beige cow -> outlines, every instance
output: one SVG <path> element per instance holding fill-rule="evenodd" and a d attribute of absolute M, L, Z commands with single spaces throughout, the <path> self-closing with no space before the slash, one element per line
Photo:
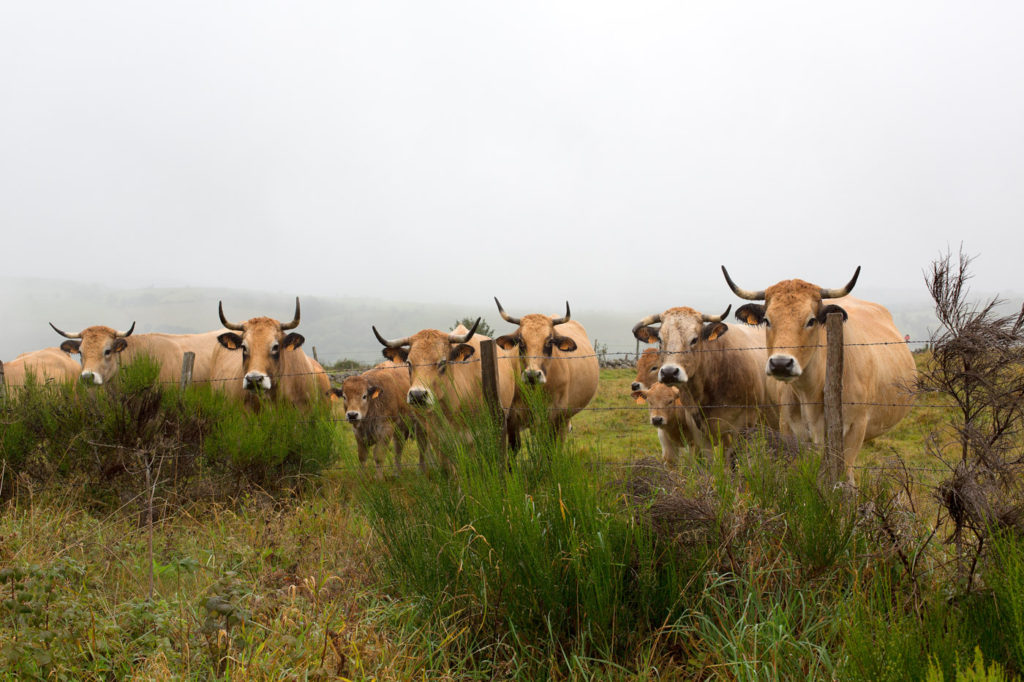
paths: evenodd
<path fill-rule="evenodd" d="M 911 409 L 916 372 L 913 357 L 888 310 L 881 305 L 847 296 L 859 278 L 860 266 L 842 289 L 826 289 L 798 279 L 781 281 L 765 290 L 751 291 L 737 287 L 723 265 L 722 270 L 730 289 L 741 298 L 765 303 L 744 305 L 736 311 L 736 318 L 750 325 L 765 325 L 768 356 L 762 370 L 774 382 L 784 382 L 786 394 L 792 397 L 782 409 L 782 431 L 821 445 L 824 441 L 825 320 L 831 312 L 841 313 L 844 319 L 843 416 L 843 449 L 848 478 L 853 483 L 853 465 L 863 443 L 892 429 Z"/>

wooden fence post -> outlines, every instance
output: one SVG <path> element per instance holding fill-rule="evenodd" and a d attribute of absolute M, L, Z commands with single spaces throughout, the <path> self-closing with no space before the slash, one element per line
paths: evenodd
<path fill-rule="evenodd" d="M 481 340 L 481 367 L 484 399 L 489 413 L 496 426 L 500 427 L 499 444 L 499 450 L 503 463 L 507 454 L 506 419 L 500 400 L 498 390 L 498 380 L 496 347 L 493 340 Z"/>
<path fill-rule="evenodd" d="M 189 386 L 192 380 L 193 371 L 195 356 L 195 352 L 188 351 L 184 353 L 183 358 L 180 385 L 181 390 L 185 390 L 187 386 Z"/>
<path fill-rule="evenodd" d="M 826 481 L 833 486 L 845 476 L 845 467 L 843 441 L 843 417 L 842 400 L 844 353 L 843 330 L 843 313 L 831 313 L 827 316 L 826 327 L 826 336 L 827 340 L 824 394 L 825 447 L 821 464 L 821 472 Z"/>
<path fill-rule="evenodd" d="M 316 362 L 320 363 L 319 362 L 317 351 L 315 346 L 312 346 L 312 352 L 313 358 Z"/>
<path fill-rule="evenodd" d="M 6 390 L 6 385 L 4 381 L 4 370 L 3 363 L 4 362 L 0 361 L 0 399 L 5 398 Z"/>

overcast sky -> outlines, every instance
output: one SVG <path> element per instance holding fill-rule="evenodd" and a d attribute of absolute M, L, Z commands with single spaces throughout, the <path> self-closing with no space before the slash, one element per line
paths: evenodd
<path fill-rule="evenodd" d="M 1018 292 L 1024 231 L 1024 2 L 1006 2 L 537 2 L 94 2 L 7 2 L 0 12 L 0 243 L 4 275 L 60 277 L 124 287 L 179 285 L 243 288 L 300 294 L 368 296 L 399 300 L 460 302 L 496 296 L 525 315 L 524 304 L 556 313 L 566 298 L 584 307 L 660 309 L 710 289 L 731 300 L 717 266 L 724 263 L 741 286 L 758 289 L 790 276 L 838 287 L 862 264 L 861 291 L 923 291 L 921 271 L 948 244 L 978 255 L 975 286 L 985 291 Z"/>

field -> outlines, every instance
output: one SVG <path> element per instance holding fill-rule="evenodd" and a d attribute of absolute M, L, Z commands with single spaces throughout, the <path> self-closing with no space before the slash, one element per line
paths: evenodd
<path fill-rule="evenodd" d="M 928 433 L 942 431 L 950 416 L 931 395 L 890 435 L 864 447 L 859 495 L 819 487 L 812 453 L 788 464 L 752 447 L 734 472 L 722 463 L 688 462 L 669 472 L 647 458 L 661 454 L 655 431 L 628 396 L 633 370 L 603 370 L 594 409 L 576 416 L 567 448 L 535 439 L 507 471 L 498 462 L 485 424 L 476 424 L 476 447 L 451 446 L 458 475 L 418 474 L 414 444 L 406 445 L 404 473 L 379 483 L 360 473 L 350 426 L 314 414 L 318 438 L 303 445 L 309 452 L 325 445 L 337 457 L 322 469 L 306 460 L 281 476 L 291 454 L 281 453 L 268 478 L 234 452 L 215 476 L 181 486 L 166 481 L 190 471 L 152 456 L 167 445 L 168 423 L 185 434 L 180 417 L 161 418 L 159 432 L 122 434 L 119 453 L 143 452 L 118 475 L 63 463 L 83 443 L 42 438 L 16 471 L 8 463 L 14 437 L 5 440 L 0 537 L 0 652 L 6 679 L 807 679 L 955 679 L 956 670 L 1000 677 L 1020 670 L 1024 645 L 1024 596 L 1015 577 L 1024 577 L 1019 540 L 1003 537 L 978 569 L 978 580 L 966 588 L 944 520 L 936 530 L 934 486 L 944 475 L 922 446 Z M 919 470 L 907 500 L 884 474 L 896 456 Z M 203 412 L 202 397 L 180 414 Z M 149 450 L 137 445 L 149 436 L 158 444 Z"/>

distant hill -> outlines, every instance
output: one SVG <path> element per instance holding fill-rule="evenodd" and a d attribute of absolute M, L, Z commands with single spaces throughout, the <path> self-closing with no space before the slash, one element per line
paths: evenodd
<path fill-rule="evenodd" d="M 96 323 L 124 329 L 136 320 L 136 332 L 192 333 L 218 328 L 217 302 L 223 300 L 227 317 L 237 322 L 259 315 L 291 319 L 295 296 L 290 294 L 202 288 L 159 288 L 123 289 L 55 280 L 0 278 L 0 312 L 3 322 L 0 332 L 0 359 L 10 359 L 22 352 L 60 344 L 60 337 L 47 326 L 49 321 L 70 332 Z M 306 338 L 307 351 L 315 346 L 320 359 L 328 363 L 344 357 L 368 362 L 380 359 L 380 346 L 371 333 L 371 325 L 376 325 L 384 336 L 399 337 L 429 327 L 448 330 L 459 318 L 482 315 L 499 335 L 512 328 L 500 318 L 489 295 L 480 294 L 477 305 L 440 303 L 430 304 L 378 300 L 370 298 L 328 297 L 301 294 L 302 320 L 299 330 Z M 637 346 L 630 332 L 633 322 L 659 308 L 639 303 L 634 311 L 573 309 L 573 316 L 585 325 L 592 339 L 607 347 L 610 353 L 633 351 Z M 898 328 L 916 340 L 924 340 L 937 325 L 930 303 L 922 287 L 921 296 L 860 292 L 865 298 L 884 302 L 894 315 Z M 717 292 L 677 302 L 719 312 L 732 298 Z M 542 311 L 508 308 L 512 315 Z M 1020 300 L 1011 300 L 1007 309 L 1019 310 Z M 544 313 L 560 313 L 560 303 Z"/>

